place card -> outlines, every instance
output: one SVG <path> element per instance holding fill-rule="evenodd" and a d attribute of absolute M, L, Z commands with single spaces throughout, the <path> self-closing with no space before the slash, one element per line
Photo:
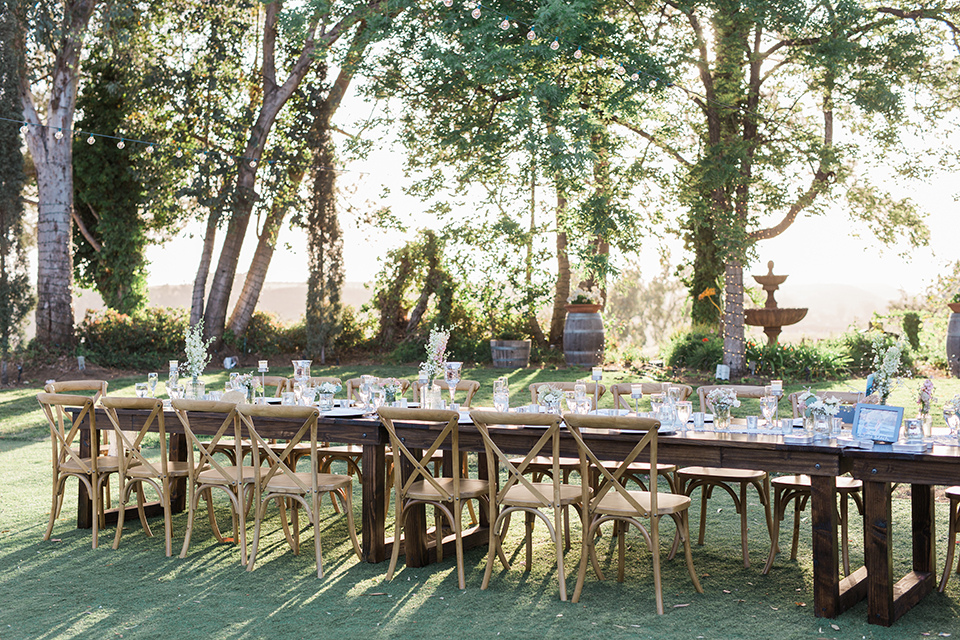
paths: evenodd
<path fill-rule="evenodd" d="M 852 438 L 842 437 L 836 439 L 837 445 L 843 448 L 855 448 L 868 450 L 874 448 L 874 443 L 872 440 L 864 439 L 856 439 Z"/>

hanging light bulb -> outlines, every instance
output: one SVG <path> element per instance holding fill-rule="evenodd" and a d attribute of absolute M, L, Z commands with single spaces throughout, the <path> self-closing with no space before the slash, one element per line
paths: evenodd
<path fill-rule="evenodd" d="M 26 134 L 28 130 L 28 126 L 25 122 L 19 129 L 20 133 L 25 134 Z"/>
<path fill-rule="evenodd" d="M 175 152 L 175 156 L 178 158 L 182 158 L 183 154 L 182 150 L 178 148 L 179 149 Z"/>
<path fill-rule="evenodd" d="M 448 8 L 452 6 L 453 2 L 453 0 L 443 0 L 443 4 Z"/>
<path fill-rule="evenodd" d="M 622 65 L 618 65 L 615 70 L 618 75 L 623 76 L 626 72 L 626 68 Z"/>
<path fill-rule="evenodd" d="M 582 51 L 580 47 L 578 47 L 578 48 L 573 54 L 575 59 L 581 59 L 583 55 Z"/>
<path fill-rule="evenodd" d="M 252 160 L 248 163 L 251 168 L 255 168 L 257 166 L 257 162 L 256 160 Z"/>
<path fill-rule="evenodd" d="M 526 38 L 531 41 L 535 40 L 537 37 L 535 32 L 532 27 L 526 35 Z"/>
<path fill-rule="evenodd" d="M 656 88 L 657 84 L 658 83 L 654 80 L 650 80 L 650 81 L 648 84 L 651 89 Z"/>
<path fill-rule="evenodd" d="M 505 17 L 499 25 L 502 30 L 508 30 L 510 27 L 509 17 Z"/>
<path fill-rule="evenodd" d="M 481 11 L 479 7 L 478 8 L 474 8 L 471 14 L 474 19 L 479 19 L 481 15 Z"/>
<path fill-rule="evenodd" d="M 550 48 L 555 51 L 559 49 L 559 44 L 558 39 L 554 38 L 556 39 L 550 44 Z"/>
<path fill-rule="evenodd" d="M 631 79 L 634 81 L 639 81 L 640 77 L 638 73 L 637 74 L 636 72 L 631 75 Z"/>
<path fill-rule="evenodd" d="M 63 138 L 63 134 L 61 129 L 59 129 L 55 132 L 54 136 L 56 140 L 60 140 Z"/>
<path fill-rule="evenodd" d="M 154 152 L 154 148 L 152 145 L 148 145 L 145 150 L 145 151 L 148 155 L 153 153 Z"/>
<path fill-rule="evenodd" d="M 198 157 L 201 163 L 202 163 L 206 162 L 207 158 L 207 156 L 206 152 L 199 152 Z"/>
<path fill-rule="evenodd" d="M 95 139 L 93 135 L 91 134 L 86 140 L 86 141 L 89 145 L 93 145 L 95 143 Z"/>
<path fill-rule="evenodd" d="M 606 60 L 602 57 L 604 56 L 600 56 L 600 57 L 596 62 L 597 67 L 602 69 L 606 67 Z"/>
<path fill-rule="evenodd" d="M 122 150 L 123 149 L 125 148 L 125 143 L 123 139 L 122 139 L 116 144 L 117 148 Z"/>
<path fill-rule="evenodd" d="M 226 162 L 228 166 L 233 166 L 234 164 L 234 160 L 232 156 L 227 156 Z"/>

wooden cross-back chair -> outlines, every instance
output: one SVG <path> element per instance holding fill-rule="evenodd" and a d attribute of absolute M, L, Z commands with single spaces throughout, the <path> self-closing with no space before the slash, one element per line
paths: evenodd
<path fill-rule="evenodd" d="M 483 503 L 487 498 L 489 483 L 485 480 L 461 478 L 461 466 L 458 425 L 459 413 L 455 411 L 412 409 L 381 407 L 378 412 L 382 423 L 389 435 L 394 458 L 395 524 L 394 544 L 386 579 L 392 581 L 399 555 L 401 535 L 406 526 L 405 518 L 411 511 L 410 507 L 419 504 L 430 504 L 448 520 L 454 534 L 459 588 L 465 588 L 461 516 L 465 500 L 478 499 Z M 394 421 L 429 423 L 439 427 L 439 432 L 425 452 L 415 454 L 398 435 L 394 426 Z M 450 448 L 452 459 L 452 477 L 435 477 L 428 467 L 441 446 Z M 443 555 L 443 529 L 439 517 L 435 527 L 437 560 L 441 562 Z M 401 472 L 405 468 L 409 468 L 409 474 Z"/>
<path fill-rule="evenodd" d="M 37 399 L 49 424 L 52 449 L 52 502 L 49 522 L 43 540 L 49 540 L 56 520 L 62 507 L 66 480 L 74 476 L 85 487 L 92 502 L 92 547 L 97 549 L 99 528 L 104 525 L 104 501 L 102 497 L 103 487 L 109 474 L 119 472 L 119 459 L 115 456 L 95 455 L 81 458 L 77 437 L 82 425 L 86 430 L 92 446 L 96 441 L 96 419 L 93 397 L 60 393 L 39 393 Z M 68 409 L 78 410 L 75 418 Z"/>
<path fill-rule="evenodd" d="M 242 460 L 241 441 L 246 436 L 237 417 L 237 405 L 229 402 L 196 400 L 174 399 L 172 405 L 187 437 L 189 478 L 188 483 L 188 522 L 180 557 L 185 558 L 188 551 L 199 501 L 201 495 L 205 496 L 212 532 L 219 542 L 225 542 L 218 526 L 212 503 L 212 490 L 219 489 L 229 498 L 231 509 L 231 520 L 234 542 L 239 541 L 241 549 L 241 564 L 247 564 L 245 498 L 252 487 L 259 471 L 256 466 L 245 466 L 219 463 L 214 457 L 215 448 L 225 436 L 233 440 L 234 460 Z M 190 424 L 191 414 L 206 414 L 205 419 L 221 422 L 210 440 L 200 440 Z"/>
<path fill-rule="evenodd" d="M 672 493 L 660 493 L 657 484 L 657 433 L 659 421 L 647 418 L 598 416 L 565 414 L 564 419 L 578 446 L 582 477 L 589 477 L 592 470 L 600 475 L 599 485 L 592 493 L 585 483 L 582 487 L 582 499 L 587 508 L 587 524 L 583 528 L 581 560 L 573 601 L 578 603 L 585 580 L 588 558 L 593 561 L 594 569 L 599 579 L 604 579 L 596 558 L 595 538 L 599 528 L 604 522 L 615 521 L 635 526 L 642 534 L 652 555 L 657 612 L 664 613 L 660 565 L 659 520 L 667 514 L 674 520 L 679 538 L 683 544 L 688 572 L 697 592 L 703 593 L 694 567 L 690 545 L 688 518 L 689 497 Z M 639 432 L 643 434 L 630 453 L 613 469 L 601 461 L 584 439 L 584 432 L 590 429 L 621 429 Z M 627 490 L 624 480 L 637 457 L 645 451 L 648 455 L 651 464 L 650 491 Z M 619 536 L 618 555 L 618 581 L 624 581 L 625 534 Z M 647 528 L 640 519 L 649 520 Z"/>
<path fill-rule="evenodd" d="M 118 446 L 119 462 L 119 490 L 120 506 L 113 548 L 118 549 L 123 529 L 126 505 L 130 497 L 131 490 L 137 489 L 138 514 L 146 536 L 153 536 L 143 510 L 143 483 L 152 486 L 157 493 L 163 510 L 164 524 L 165 552 L 168 557 L 172 555 L 172 518 L 171 499 L 172 483 L 175 479 L 189 476 L 189 467 L 187 461 L 172 461 L 168 460 L 167 439 L 162 400 L 153 398 L 105 397 L 100 401 L 113 427 Z M 149 411 L 138 430 L 131 432 L 122 430 L 117 409 Z M 159 459 L 149 459 L 143 455 L 141 448 L 145 435 L 152 430 L 158 432 L 160 455 Z"/>
<path fill-rule="evenodd" d="M 654 393 L 667 393 L 670 387 L 676 387 L 680 389 L 680 400 L 686 400 L 693 394 L 693 388 L 689 385 L 669 383 L 651 382 L 640 383 L 644 397 Z M 618 383 L 610 386 L 609 390 L 612 397 L 615 409 L 622 409 L 633 410 L 632 401 L 630 397 L 633 385 L 629 383 Z"/>
<path fill-rule="evenodd" d="M 292 500 L 294 512 L 292 536 L 285 516 L 281 519 L 285 535 L 295 554 L 299 554 L 299 537 L 298 508 L 302 506 L 313 528 L 318 579 L 323 577 L 322 550 L 320 531 L 320 495 L 329 492 L 341 498 L 346 516 L 348 532 L 358 559 L 361 554 L 353 520 L 352 479 L 349 475 L 319 473 L 317 469 L 317 420 L 320 414 L 318 408 L 301 406 L 240 405 L 237 410 L 240 421 L 244 424 L 253 442 L 254 467 L 258 470 L 254 494 L 256 507 L 253 545 L 247 569 L 253 572 L 257 555 L 261 529 L 270 500 L 277 500 L 281 514 L 285 514 L 286 500 Z M 270 420 L 286 420 L 291 422 L 291 430 L 296 429 L 294 435 L 286 440 L 285 448 L 279 452 L 259 433 L 256 422 Z M 302 444 L 309 444 L 309 471 L 299 473 L 295 464 L 291 462 L 294 451 Z M 259 457 L 261 451 L 267 456 L 269 465 L 261 470 Z"/>
<path fill-rule="evenodd" d="M 704 544 L 707 508 L 707 502 L 716 488 L 720 488 L 729 494 L 733 501 L 736 512 L 740 515 L 742 556 L 744 567 L 749 567 L 747 512 L 747 492 L 749 487 L 753 487 L 757 492 L 765 513 L 768 534 L 772 546 L 774 544 L 770 494 L 770 478 L 766 471 L 755 470 L 698 466 L 682 467 L 677 470 L 677 491 L 689 496 L 696 488 L 701 488 L 701 504 L 698 545 Z M 764 386 L 730 385 L 706 385 L 697 388 L 701 411 L 713 410 L 707 397 L 710 391 L 716 388 L 720 388 L 737 391 L 737 398 L 761 398 L 765 392 Z M 675 539 L 671 555 L 676 552 L 680 539 Z M 740 490 L 734 492 L 734 486 Z"/>
<path fill-rule="evenodd" d="M 577 382 L 565 381 L 547 381 L 534 383 L 529 385 L 529 391 L 531 395 L 531 404 L 538 404 L 538 388 L 544 385 L 556 388 L 562 391 L 574 391 Z M 592 381 L 585 383 L 587 396 L 591 401 L 591 409 L 596 411 L 598 399 L 602 398 L 606 390 L 605 385 Z"/>
<path fill-rule="evenodd" d="M 578 508 L 585 523 L 581 507 L 584 496 L 580 486 L 565 484 L 561 479 L 559 447 L 560 443 L 561 419 L 560 415 L 524 413 L 503 413 L 487 411 L 473 411 L 470 415 L 482 436 L 486 453 L 489 478 L 496 478 L 498 462 L 506 472 L 506 481 L 498 490 L 496 482 L 489 482 L 489 543 L 486 567 L 481 589 L 486 589 L 489 585 L 495 557 L 499 556 L 506 570 L 511 569 L 502 548 L 512 512 L 524 512 L 525 518 L 526 572 L 532 568 L 532 534 L 536 517 L 545 523 L 555 548 L 560 597 L 562 601 L 567 601 L 566 576 L 564 568 L 564 546 L 561 534 L 563 511 L 572 505 Z M 504 454 L 491 435 L 488 427 L 494 425 L 544 427 L 542 434 L 522 458 L 511 458 Z M 549 456 L 552 466 L 549 482 L 534 482 L 527 478 L 530 465 L 540 458 L 542 452 Z"/>
<path fill-rule="evenodd" d="M 108 382 L 103 380 L 73 380 L 48 382 L 43 389 L 45 393 L 63 393 L 75 395 L 90 395 L 95 405 L 107 394 Z M 109 431 L 101 432 L 100 455 L 105 456 L 116 454 Z M 103 499 L 105 509 L 110 509 L 111 503 L 109 477 L 104 482 Z"/>
<path fill-rule="evenodd" d="M 806 474 L 789 474 L 772 478 L 771 485 L 774 493 L 773 506 L 773 540 L 767 562 L 762 572 L 766 574 L 770 571 L 779 548 L 780 523 L 785 519 L 787 508 L 792 500 L 794 504 L 793 534 L 790 559 L 795 560 L 797 556 L 800 531 L 800 517 L 812 493 L 810 476 Z M 863 514 L 862 489 L 862 481 L 846 476 L 838 476 L 835 480 L 840 505 L 838 516 L 841 528 L 841 556 L 844 575 L 850 575 L 849 546 L 848 534 L 849 526 L 849 498 L 852 498 L 860 514 Z M 855 404 L 865 401 L 866 395 L 860 392 L 826 391 L 815 391 L 818 398 L 836 397 L 843 404 Z M 801 391 L 788 395 L 790 401 L 794 418 L 801 417 L 801 403 L 799 399 Z"/>

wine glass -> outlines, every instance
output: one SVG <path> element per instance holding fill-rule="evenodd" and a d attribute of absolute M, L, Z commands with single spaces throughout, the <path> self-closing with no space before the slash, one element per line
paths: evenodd
<path fill-rule="evenodd" d="M 760 406 L 761 412 L 768 426 L 772 428 L 774 415 L 776 414 L 777 408 L 777 397 L 772 395 L 765 395 L 760 400 Z"/>
<path fill-rule="evenodd" d="M 650 396 L 650 401 L 652 417 L 659 420 L 662 418 L 662 412 L 665 402 L 664 393 L 652 393 Z"/>
<path fill-rule="evenodd" d="M 454 405 L 455 394 L 457 385 L 461 379 L 462 362 L 447 362 L 445 366 L 445 380 L 449 387 L 451 399 L 451 405 Z"/>
<path fill-rule="evenodd" d="M 680 430 L 684 430 L 692 414 L 692 401 L 678 401 L 676 405 L 677 409 L 676 411 Z"/>
<path fill-rule="evenodd" d="M 158 382 L 158 373 L 152 372 L 148 374 L 147 381 L 150 391 L 150 396 L 155 398 L 155 393 Z"/>
<path fill-rule="evenodd" d="M 369 413 L 370 402 L 372 393 L 372 385 L 368 382 L 362 382 L 358 388 L 357 395 L 362 403 L 364 413 Z"/>
<path fill-rule="evenodd" d="M 135 383 L 135 393 L 138 398 L 144 398 L 147 396 L 149 388 L 147 383 L 137 382 L 139 383 Z"/>
<path fill-rule="evenodd" d="M 943 411 L 945 421 L 950 430 L 951 437 L 960 437 L 960 416 L 953 408 L 945 408 Z"/>
<path fill-rule="evenodd" d="M 493 398 L 495 411 L 500 412 L 505 412 L 509 411 L 509 392 L 508 383 L 506 377 L 501 377 L 494 381 L 494 391 Z"/>

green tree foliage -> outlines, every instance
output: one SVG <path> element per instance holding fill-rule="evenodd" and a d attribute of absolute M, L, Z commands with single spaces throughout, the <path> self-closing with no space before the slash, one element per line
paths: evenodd
<path fill-rule="evenodd" d="M 857 164 L 890 162 L 889 175 L 921 175 L 923 154 L 903 154 L 905 132 L 919 130 L 949 106 L 939 98 L 956 79 L 956 65 L 947 64 L 957 54 L 957 6 L 950 2 L 919 8 L 901 8 L 869 1 L 834 3 L 807 0 L 772 3 L 714 0 L 707 2 L 666 2 L 655 11 L 636 13 L 634 32 L 667 65 L 676 88 L 658 95 L 663 117 L 623 122 L 674 168 L 662 174 L 662 185 L 688 213 L 683 230 L 694 270 L 687 282 L 694 304 L 694 321 L 716 320 L 717 311 L 702 291 L 724 284 L 725 361 L 738 373 L 744 366 L 742 267 L 755 257 L 757 243 L 785 232 L 799 215 L 823 215 L 843 206 L 854 228 L 888 244 L 901 237 L 913 245 L 925 244 L 928 234 L 921 215 L 909 200 L 896 200 L 873 184 Z"/>
<path fill-rule="evenodd" d="M 6 360 L 22 339 L 24 321 L 34 302 L 27 271 L 28 266 L 24 249 L 23 209 L 24 161 L 17 121 L 21 120 L 23 111 L 18 88 L 18 70 L 23 61 L 15 47 L 5 45 L 0 50 L 0 142 L 0 354 L 3 381 L 6 382 Z M 14 2 L 0 2 L 0 42 L 13 43 L 15 30 Z"/>
<path fill-rule="evenodd" d="M 141 210 L 144 199 L 144 189 L 133 161 L 140 150 L 125 144 L 120 149 L 116 141 L 102 138 L 91 146 L 82 136 L 74 140 L 74 199 L 76 211 L 74 269 L 77 285 L 98 291 L 108 307 L 124 314 L 134 313 L 147 302 L 145 248 L 147 244 L 147 221 Z M 102 58 L 87 66 L 88 80 L 78 96 L 78 107 L 83 113 L 78 129 L 113 134 L 123 132 L 132 108 L 130 71 L 121 62 Z"/>

